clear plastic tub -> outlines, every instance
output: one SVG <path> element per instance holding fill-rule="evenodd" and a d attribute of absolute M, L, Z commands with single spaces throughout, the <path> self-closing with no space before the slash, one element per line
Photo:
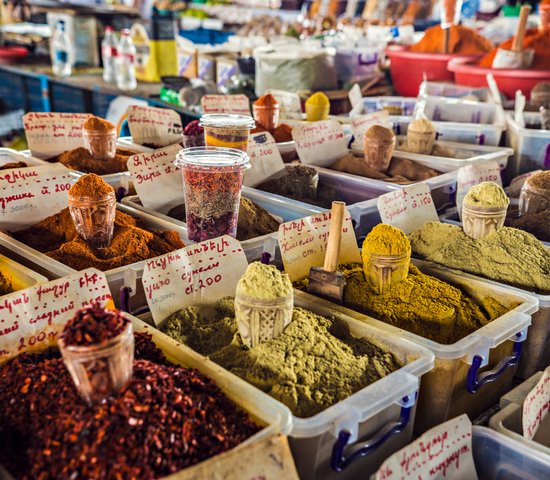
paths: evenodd
<path fill-rule="evenodd" d="M 458 85 L 451 83 L 428 81 L 425 81 L 420 85 L 419 96 L 421 97 L 432 96 L 452 98 L 457 98 L 459 99 L 470 96 L 474 96 L 481 102 L 493 102 L 489 88 L 474 88 Z"/>
<path fill-rule="evenodd" d="M 372 97 L 364 97 L 363 100 L 362 105 L 354 107 L 350 112 L 349 116 L 351 117 L 364 114 L 372 113 L 383 110 L 386 107 L 396 107 L 400 108 L 402 112 L 400 116 L 412 116 L 418 100 L 416 98 L 393 96 L 376 96 Z"/>
<path fill-rule="evenodd" d="M 31 269 L 20 264 L 3 255 L 0 255 L 0 271 L 10 282 L 14 292 L 28 288 L 48 281 L 46 277 L 37 273 Z"/>
<path fill-rule="evenodd" d="M 400 338 L 409 340 L 432 351 L 435 355 L 435 368 L 422 378 L 415 427 L 415 432 L 420 433 L 453 417 L 466 413 L 473 418 L 498 401 L 501 395 L 510 390 L 517 365 L 518 356 L 530 355 L 528 346 L 522 348 L 518 346 L 527 338 L 527 329 L 531 323 L 531 315 L 538 309 L 538 301 L 534 296 L 505 286 L 470 277 L 466 277 L 450 270 L 435 267 L 425 262 L 415 260 L 411 261 L 425 273 L 460 286 L 476 299 L 491 296 L 507 306 L 516 302 L 520 304 L 510 311 L 455 343 L 450 345 L 441 344 L 344 307 L 310 295 L 304 292 L 296 292 L 295 296 L 312 299 L 316 305 L 334 309 Z M 489 370 L 499 370 L 499 373 L 492 383 L 486 383 L 488 379 L 481 376 Z"/>
<path fill-rule="evenodd" d="M 509 163 L 510 178 L 528 172 L 539 169 L 550 169 L 550 130 L 546 130 L 522 127 L 515 121 L 513 112 L 509 112 L 507 115 L 508 128 L 506 136 L 506 144 L 514 149 L 515 153 L 514 157 Z M 526 113 L 524 115 L 527 126 L 532 125 L 541 125 L 541 117 L 539 113 Z"/>
<path fill-rule="evenodd" d="M 31 156 L 26 154 L 26 153 L 7 148 L 0 148 L 0 167 L 3 167 L 7 164 L 20 162 L 24 162 L 28 167 L 41 166 L 47 165 L 50 163 L 40 159 Z"/>

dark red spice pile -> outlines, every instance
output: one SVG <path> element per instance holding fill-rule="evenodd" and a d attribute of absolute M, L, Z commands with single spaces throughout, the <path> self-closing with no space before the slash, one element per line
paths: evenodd
<path fill-rule="evenodd" d="M 119 398 L 109 398 L 102 404 L 90 407 L 81 400 L 58 353 L 24 354 L 0 366 L 0 463 L 17 479 L 150 479 L 163 477 L 235 447 L 259 430 L 244 412 L 238 410 L 214 383 L 197 371 L 169 364 L 147 334 L 138 333 L 134 335 L 136 345 L 133 380 L 120 392 Z"/>
<path fill-rule="evenodd" d="M 101 345 L 106 343 L 110 340 L 123 332 L 130 320 L 125 317 L 121 312 L 112 310 L 106 310 L 97 303 L 96 303 L 77 311 L 74 317 L 66 323 L 63 331 L 60 336 L 64 341 L 66 346 L 78 346 Z"/>

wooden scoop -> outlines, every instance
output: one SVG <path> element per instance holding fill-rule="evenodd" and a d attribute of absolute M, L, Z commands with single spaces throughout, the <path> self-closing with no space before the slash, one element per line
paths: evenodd
<path fill-rule="evenodd" d="M 343 300 L 343 293 L 346 282 L 344 274 L 338 271 L 338 265 L 345 208 L 345 202 L 332 201 L 331 220 L 327 248 L 323 268 L 317 267 L 311 267 L 310 272 L 308 288 L 308 292 L 337 303 L 342 304 Z"/>
<path fill-rule="evenodd" d="M 492 64 L 492 68 L 498 68 L 516 69 L 529 68 L 533 62 L 534 50 L 530 49 L 523 49 L 523 42 L 525 34 L 528 18 L 531 8 L 528 4 L 521 7 L 516 34 L 513 41 L 512 50 L 509 50 L 501 48 L 498 49 Z"/>

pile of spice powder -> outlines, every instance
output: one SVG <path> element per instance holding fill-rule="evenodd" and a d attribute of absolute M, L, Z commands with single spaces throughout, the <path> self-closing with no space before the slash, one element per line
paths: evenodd
<path fill-rule="evenodd" d="M 133 379 L 124 387 L 116 398 L 110 397 L 100 404 L 89 406 L 81 400 L 59 354 L 51 351 L 40 354 L 23 354 L 0 366 L 0 463 L 15 477 L 22 480 L 41 479 L 129 479 L 150 480 L 164 477 L 234 448 L 260 430 L 245 412 L 241 411 L 225 395 L 214 382 L 195 370 L 169 364 L 147 334 L 137 332 Z"/>
<path fill-rule="evenodd" d="M 127 162 L 130 156 L 134 155 L 136 152 L 124 149 L 117 148 L 115 158 L 107 161 L 95 159 L 85 147 L 77 147 L 79 148 L 64 152 L 54 157 L 47 159 L 48 162 L 53 163 L 59 162 L 70 169 L 86 173 L 94 173 L 100 175 L 104 175 L 128 171 Z"/>
<path fill-rule="evenodd" d="M 233 298 L 225 298 L 216 303 L 214 313 L 198 307 L 189 307 L 173 313 L 163 323 L 161 329 L 171 337 L 185 344 L 288 406 L 295 416 L 305 418 L 313 416 L 401 367 L 400 363 L 394 355 L 365 339 L 360 339 L 352 336 L 347 325 L 338 319 L 322 317 L 302 308 L 294 308 L 293 318 L 282 334 L 268 341 L 261 343 L 250 349 L 243 345 L 236 323 Z"/>
<path fill-rule="evenodd" d="M 503 188 L 499 185 L 493 182 L 487 181 L 474 186 L 469 189 L 463 201 L 464 205 L 479 208 L 499 208 L 503 209 L 507 207 L 510 202 Z"/>
<path fill-rule="evenodd" d="M 97 132 L 108 132 L 116 129 L 115 125 L 108 121 L 96 116 L 90 116 L 84 123 L 82 128 L 86 130 Z"/>
<path fill-rule="evenodd" d="M 100 176 L 92 173 L 80 177 L 72 186 L 69 191 L 69 195 L 73 197 L 84 197 L 92 199 L 101 199 L 114 192 L 114 188 L 103 180 Z"/>
<path fill-rule="evenodd" d="M 47 218 L 39 223 L 26 229 L 11 233 L 13 237 L 26 245 L 43 253 L 78 271 L 92 267 L 104 271 L 128 265 L 164 254 L 185 247 L 176 231 L 149 231 L 140 220 L 119 211 L 116 212 L 114 233 L 112 242 L 108 247 L 99 249 L 91 248 L 78 234 L 68 209 L 64 209 L 60 212 Z"/>
<path fill-rule="evenodd" d="M 15 162 L 7 163 L 1 166 L 0 165 L 0 170 L 6 170 L 20 168 L 25 168 L 29 166 L 24 162 L 20 161 L 21 162 Z"/>
<path fill-rule="evenodd" d="M 12 292 L 13 288 L 10 280 L 1 272 L 0 273 L 0 295 L 4 295 Z"/>
<path fill-rule="evenodd" d="M 483 54 L 490 51 L 494 46 L 492 42 L 480 35 L 475 30 L 459 25 L 453 25 L 450 29 L 448 54 L 476 55 Z M 422 38 L 417 44 L 411 46 L 409 50 L 412 52 L 435 53 L 444 53 L 444 42 L 445 32 L 439 25 L 427 29 Z"/>

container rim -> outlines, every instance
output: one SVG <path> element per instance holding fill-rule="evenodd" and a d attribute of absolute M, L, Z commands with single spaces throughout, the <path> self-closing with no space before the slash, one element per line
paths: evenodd
<path fill-rule="evenodd" d="M 229 167 L 233 167 L 239 170 L 244 170 L 250 168 L 250 160 L 248 154 L 244 151 L 232 148 L 205 146 L 207 147 L 192 147 L 180 150 L 174 162 L 175 166 L 179 168 L 190 167 L 212 168 Z"/>
<path fill-rule="evenodd" d="M 251 129 L 255 127 L 255 121 L 251 116 L 231 114 L 203 114 L 200 119 L 199 125 L 203 127 L 218 127 L 220 128 L 227 127 L 247 129 Z"/>

